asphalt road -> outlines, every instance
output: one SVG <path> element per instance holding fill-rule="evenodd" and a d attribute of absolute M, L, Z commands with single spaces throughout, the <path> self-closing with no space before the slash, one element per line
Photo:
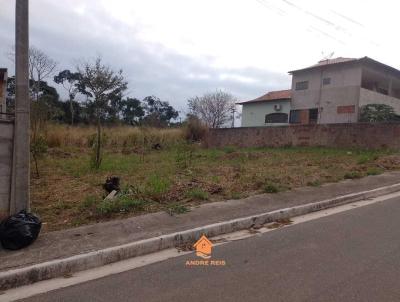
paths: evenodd
<path fill-rule="evenodd" d="M 324 301 L 363 301 L 400 301 L 400 199 L 397 198 L 311 221 L 284 228 L 258 236 L 218 246 L 213 251 L 213 258 L 226 260 L 226 266 L 204 267 L 185 267 L 186 260 L 197 259 L 194 254 L 187 255 L 122 273 L 33 297 L 22 301 L 74 301 L 114 301 L 172 301 L 176 302 L 217 301 Z"/>

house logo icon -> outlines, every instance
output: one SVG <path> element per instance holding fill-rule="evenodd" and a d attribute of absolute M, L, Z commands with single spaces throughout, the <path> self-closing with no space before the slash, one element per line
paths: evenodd
<path fill-rule="evenodd" d="M 209 241 L 207 237 L 204 235 L 202 235 L 200 239 L 195 243 L 193 247 L 196 249 L 196 255 L 204 259 L 208 259 L 211 257 L 211 253 L 213 245 L 211 241 Z"/>

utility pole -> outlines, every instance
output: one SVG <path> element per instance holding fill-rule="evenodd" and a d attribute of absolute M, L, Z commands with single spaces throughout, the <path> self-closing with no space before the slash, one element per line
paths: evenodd
<path fill-rule="evenodd" d="M 232 121 L 231 128 L 234 128 L 235 126 L 235 120 L 236 106 L 234 105 L 231 110 L 232 114 Z"/>
<path fill-rule="evenodd" d="M 29 134 L 30 126 L 30 110 L 29 87 L 29 0 L 16 0 L 15 23 L 15 64 L 16 86 L 15 113 L 14 135 L 13 158 L 10 208 L 11 215 L 22 210 L 29 210 L 30 204 L 29 184 L 30 180 L 30 138 Z"/>

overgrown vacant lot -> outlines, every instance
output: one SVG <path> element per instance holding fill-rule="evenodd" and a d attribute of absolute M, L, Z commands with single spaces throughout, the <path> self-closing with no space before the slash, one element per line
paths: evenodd
<path fill-rule="evenodd" d="M 50 148 L 47 155 L 39 161 L 40 179 L 32 174 L 31 187 L 33 210 L 38 213 L 46 224 L 45 230 L 54 230 L 121 217 L 163 210 L 173 215 L 183 213 L 191 206 L 206 202 L 227 199 L 236 199 L 259 193 L 273 193 L 303 186 L 318 186 L 324 183 L 379 174 L 387 170 L 400 169 L 400 155 L 390 151 L 369 151 L 303 147 L 304 148 L 277 148 L 237 149 L 233 147 L 227 147 L 223 149 L 204 149 L 197 145 L 189 145 L 184 142 L 178 129 L 162 135 L 153 133 L 153 140 L 140 138 L 139 132 L 130 138 L 137 143 L 128 143 L 129 135 L 111 135 L 114 130 L 107 132 L 106 149 L 100 170 L 93 170 L 90 165 L 91 150 L 85 142 L 78 143 L 69 136 L 69 146 L 64 142 L 49 139 Z M 112 175 L 121 177 L 122 194 L 116 201 L 102 201 L 106 194 L 102 186 L 106 178 Z M 163 149 L 154 151 L 150 144 L 159 140 Z"/>

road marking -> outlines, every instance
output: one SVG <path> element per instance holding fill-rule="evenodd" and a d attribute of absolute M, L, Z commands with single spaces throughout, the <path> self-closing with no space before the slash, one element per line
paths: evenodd
<path fill-rule="evenodd" d="M 115 274 L 117 274 L 169 259 L 192 253 L 192 251 L 182 251 L 172 248 L 122 261 L 96 268 L 80 272 L 75 273 L 67 278 L 57 278 L 38 282 L 33 284 L 12 289 L 0 293 L 0 302 L 9 302 L 34 296 L 40 294 L 90 281 Z M 369 199 L 359 201 L 303 215 L 291 218 L 292 224 L 276 228 L 268 228 L 268 224 L 256 230 L 251 231 L 247 230 L 243 230 L 232 233 L 221 235 L 209 238 L 214 241 L 216 246 L 243 239 L 261 235 L 265 233 L 273 231 L 277 229 L 291 227 L 297 224 L 336 214 L 380 202 L 400 196 L 400 192 L 397 192 Z"/>

